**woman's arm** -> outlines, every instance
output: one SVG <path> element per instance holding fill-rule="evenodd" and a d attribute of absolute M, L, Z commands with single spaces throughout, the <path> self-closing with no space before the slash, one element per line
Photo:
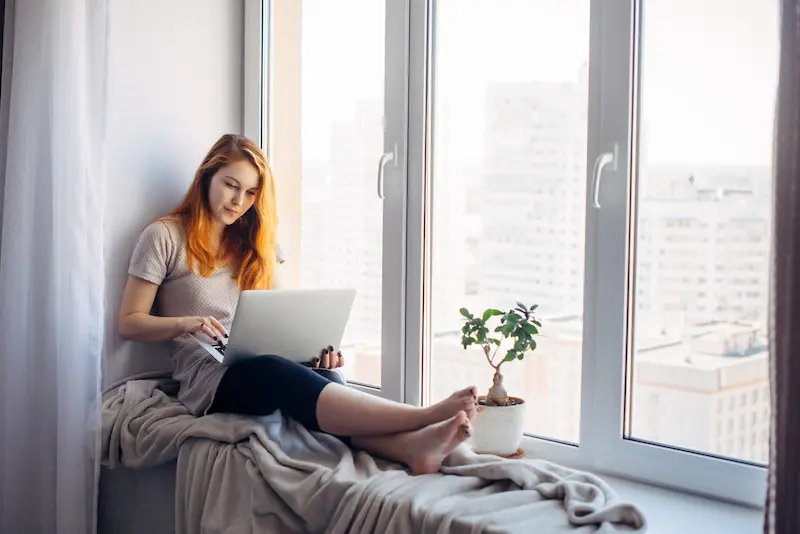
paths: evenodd
<path fill-rule="evenodd" d="M 118 319 L 118 333 L 122 338 L 143 341 L 167 341 L 189 332 L 203 332 L 213 339 L 217 339 L 227 334 L 223 326 L 215 319 L 211 317 L 158 317 L 150 314 L 159 286 L 134 276 L 129 276 L 124 291 Z"/>
<path fill-rule="evenodd" d="M 128 276 L 118 317 L 118 333 L 122 338 L 143 341 L 163 341 L 170 340 L 184 333 L 180 324 L 182 318 L 157 317 L 150 314 L 159 286 L 134 276 Z"/>

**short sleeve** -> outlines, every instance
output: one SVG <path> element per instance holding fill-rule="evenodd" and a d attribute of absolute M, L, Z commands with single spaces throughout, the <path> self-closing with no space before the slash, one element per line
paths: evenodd
<path fill-rule="evenodd" d="M 176 245 L 168 227 L 164 222 L 158 221 L 148 226 L 140 235 L 132 255 L 128 271 L 129 274 L 155 284 L 160 285 L 167 276 L 171 264 L 175 256 Z"/>

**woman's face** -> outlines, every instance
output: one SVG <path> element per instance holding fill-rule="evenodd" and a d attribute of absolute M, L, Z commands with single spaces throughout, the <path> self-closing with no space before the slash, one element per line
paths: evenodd
<path fill-rule="evenodd" d="M 209 188 L 209 203 L 212 219 L 224 225 L 231 225 L 243 215 L 254 204 L 259 185 L 259 175 L 257 169 L 249 162 L 245 160 L 240 160 L 219 169 L 212 178 Z"/>

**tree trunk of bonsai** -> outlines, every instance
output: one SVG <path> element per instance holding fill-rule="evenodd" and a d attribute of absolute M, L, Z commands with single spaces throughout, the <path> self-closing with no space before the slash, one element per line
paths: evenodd
<path fill-rule="evenodd" d="M 503 380 L 503 376 L 500 372 L 500 364 L 495 369 L 492 386 L 489 390 L 485 402 L 487 406 L 508 406 L 509 400 L 506 390 L 502 384 Z"/>

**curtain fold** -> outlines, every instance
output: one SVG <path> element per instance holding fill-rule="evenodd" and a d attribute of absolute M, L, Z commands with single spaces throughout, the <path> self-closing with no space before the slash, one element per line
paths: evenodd
<path fill-rule="evenodd" d="M 800 420 L 800 0 L 782 0 L 780 44 L 781 48 L 775 136 L 774 243 L 772 280 L 771 353 L 772 424 L 769 478 L 764 527 L 765 534 L 795 534 L 800 532 Z"/>
<path fill-rule="evenodd" d="M 0 533 L 78 534 L 95 531 L 96 486 L 99 470 L 94 453 L 99 442 L 92 420 L 99 400 L 104 329 L 104 251 L 103 246 L 105 121 L 107 62 L 107 0 L 6 0 L 2 91 L 0 95 L 0 131 L 8 134 L 0 138 L 0 165 L 4 172 L 0 205 L 0 385 Z"/>

